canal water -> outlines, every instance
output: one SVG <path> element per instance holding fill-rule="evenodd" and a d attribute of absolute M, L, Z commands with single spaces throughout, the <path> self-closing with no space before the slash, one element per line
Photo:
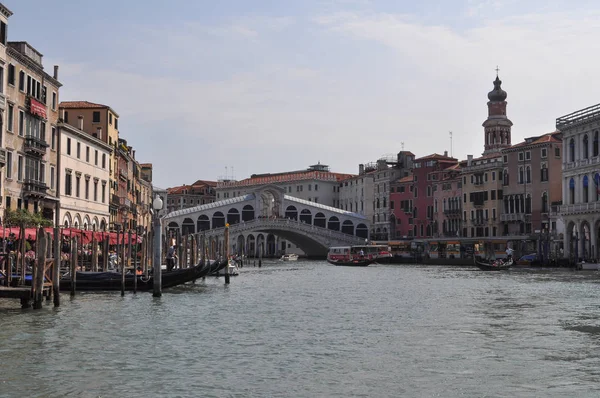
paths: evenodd
<path fill-rule="evenodd" d="M 227 287 L 222 279 L 212 278 L 166 292 L 157 300 L 148 293 L 128 294 L 80 294 L 73 299 L 64 294 L 58 311 L 49 304 L 42 310 L 21 310 L 16 301 L 0 303 L 0 396 L 24 397 L 442 397 L 600 397 L 600 278 L 598 274 L 563 270 L 537 271 L 482 272 L 472 267 L 377 265 L 361 268 L 336 267 L 320 261 L 277 262 L 264 262 L 261 268 L 246 265 Z"/>

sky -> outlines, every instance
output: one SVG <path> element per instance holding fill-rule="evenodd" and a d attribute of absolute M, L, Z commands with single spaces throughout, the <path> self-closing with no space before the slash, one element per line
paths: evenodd
<path fill-rule="evenodd" d="M 419 157 L 447 152 L 458 159 L 483 153 L 483 123 L 487 116 L 487 93 L 492 90 L 497 68 L 508 98 L 507 116 L 513 121 L 512 144 L 555 130 L 555 118 L 600 102 L 600 81 L 597 70 L 600 59 L 600 9 L 593 1 L 531 0 L 448 0 L 444 1 L 366 0 L 198 0 L 92 1 L 1 0 L 14 14 L 9 20 L 9 41 L 26 41 L 43 54 L 44 67 L 52 75 L 53 64 L 59 65 L 60 100 L 84 100 L 109 105 L 119 114 L 120 136 L 135 148 L 138 162 L 154 164 L 154 186 L 164 188 L 193 183 L 197 180 L 242 179 L 256 173 L 272 173 L 304 169 L 318 162 L 329 165 L 333 172 L 358 174 L 358 166 L 407 149 Z"/>

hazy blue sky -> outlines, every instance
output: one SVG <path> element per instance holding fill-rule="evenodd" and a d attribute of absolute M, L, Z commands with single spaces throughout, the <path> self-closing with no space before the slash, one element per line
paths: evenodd
<path fill-rule="evenodd" d="M 302 169 L 317 162 L 329 164 L 333 171 L 356 173 L 359 165 L 405 148 L 420 156 L 451 151 L 448 131 L 453 131 L 452 155 L 464 160 L 468 154 L 480 155 L 483 149 L 482 123 L 487 116 L 486 99 L 499 64 L 503 87 L 508 93 L 508 115 L 513 122 L 513 144 L 527 137 L 553 131 L 556 117 L 600 102 L 598 73 L 600 25 L 599 6 L 593 1 L 483 0 L 444 1 L 352 0 L 243 0 L 231 1 L 149 0 L 91 1 L 1 0 L 14 14 L 9 21 L 9 41 L 27 41 L 44 55 L 45 68 L 51 73 L 53 64 L 60 64 L 61 100 L 85 100 L 111 105 L 120 115 L 120 135 L 135 147 L 138 161 L 154 163 L 154 184 L 164 188 L 203 179 L 214 180 L 232 174 L 239 180 L 252 174 Z"/>

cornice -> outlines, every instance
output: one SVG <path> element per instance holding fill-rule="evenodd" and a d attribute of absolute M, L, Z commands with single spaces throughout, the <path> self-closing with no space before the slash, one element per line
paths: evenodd
<path fill-rule="evenodd" d="M 78 129 L 66 123 L 62 122 L 57 125 L 59 128 L 87 141 L 97 145 L 99 147 L 106 150 L 110 155 L 114 151 L 112 146 L 92 136 L 84 131 Z"/>
<path fill-rule="evenodd" d="M 22 64 L 38 73 L 38 74 L 43 75 L 45 80 L 47 80 L 58 88 L 62 87 L 62 83 L 55 79 L 47 73 L 44 70 L 43 66 L 38 64 L 12 47 L 6 47 L 7 56 L 17 60 Z"/>

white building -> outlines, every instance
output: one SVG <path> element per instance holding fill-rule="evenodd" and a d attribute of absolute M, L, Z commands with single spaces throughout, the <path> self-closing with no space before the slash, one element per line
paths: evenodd
<path fill-rule="evenodd" d="M 6 106 L 7 84 L 7 74 L 8 66 L 6 60 L 7 33 L 8 19 L 13 13 L 0 3 L 0 181 L 4 181 L 5 173 L 4 167 L 6 164 L 6 146 L 5 142 L 6 120 Z M 0 214 L 4 214 L 4 201 L 0 200 Z"/>
<path fill-rule="evenodd" d="M 94 137 L 80 129 L 65 123 L 59 124 L 60 132 L 60 218 L 62 226 L 102 231 L 106 230 L 109 222 L 109 172 L 112 147 L 99 139 Z"/>
<path fill-rule="evenodd" d="M 374 210 L 372 205 L 374 198 L 374 183 L 375 171 L 365 172 L 363 167 L 358 170 L 361 174 L 351 177 L 340 182 L 339 195 L 339 203 L 338 208 L 360 214 L 365 216 L 370 223 L 373 218 Z"/>

